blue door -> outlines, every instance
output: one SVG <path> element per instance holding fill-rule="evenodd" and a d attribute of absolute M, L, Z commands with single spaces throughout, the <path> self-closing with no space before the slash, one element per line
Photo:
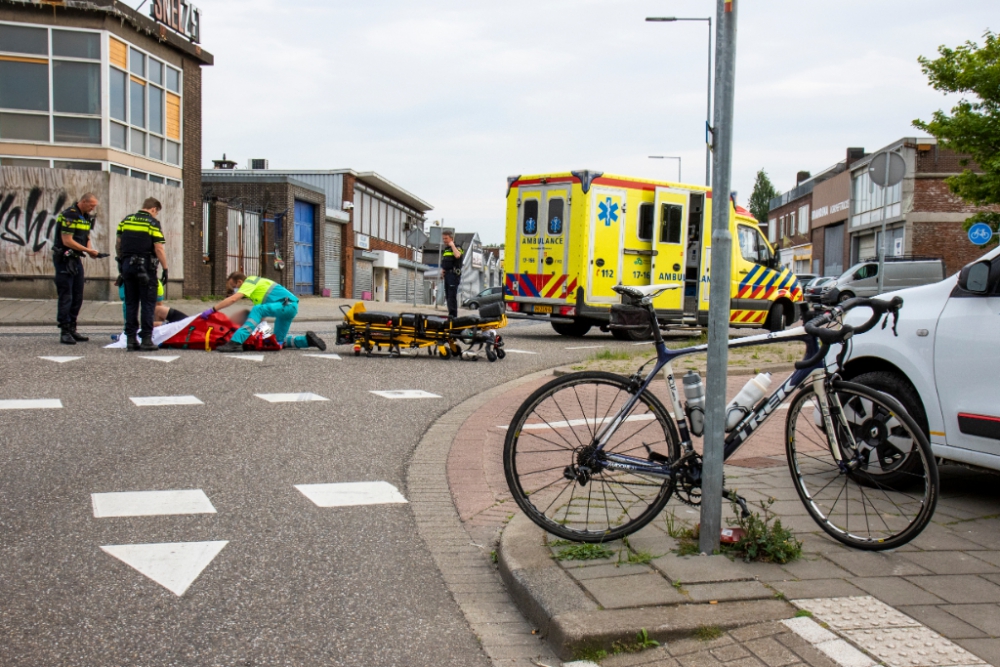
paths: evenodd
<path fill-rule="evenodd" d="M 294 210 L 294 294 L 314 294 L 314 252 L 313 248 L 315 213 L 315 208 L 313 204 L 295 199 Z"/>

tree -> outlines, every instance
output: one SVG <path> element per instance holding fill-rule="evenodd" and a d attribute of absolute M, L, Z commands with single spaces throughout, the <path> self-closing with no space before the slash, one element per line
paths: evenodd
<path fill-rule="evenodd" d="M 770 205 L 770 200 L 780 194 L 773 185 L 765 171 L 761 169 L 757 173 L 753 190 L 748 203 L 748 208 L 755 218 L 761 223 L 767 222 Z"/>
<path fill-rule="evenodd" d="M 969 160 L 962 160 L 963 173 L 945 179 L 951 191 L 968 203 L 978 206 L 1000 205 L 1000 37 L 988 30 L 984 35 L 985 44 L 981 47 L 970 40 L 954 49 L 942 45 L 938 49 L 939 57 L 933 60 L 923 57 L 918 59 L 931 87 L 944 93 L 962 94 L 961 98 L 949 115 L 940 110 L 935 112 L 930 121 L 914 120 L 913 125 L 937 138 L 940 146 L 969 155 L 981 170 L 978 174 L 968 168 Z M 965 230 L 977 222 L 987 222 L 996 232 L 1000 227 L 1000 212 L 978 212 L 965 221 Z"/>

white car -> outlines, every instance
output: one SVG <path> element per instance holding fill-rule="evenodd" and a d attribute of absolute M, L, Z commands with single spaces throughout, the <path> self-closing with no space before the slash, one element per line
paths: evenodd
<path fill-rule="evenodd" d="M 893 395 L 927 433 L 936 457 L 1000 471 L 1000 288 L 1000 248 L 996 248 L 955 275 L 937 283 L 900 290 L 883 296 L 900 296 L 905 300 L 898 319 L 898 337 L 893 335 L 892 327 L 877 326 L 869 332 L 852 338 L 843 377 Z M 858 326 L 872 314 L 864 307 L 849 312 L 847 323 Z M 834 349 L 827 358 L 832 361 L 839 349 Z"/>

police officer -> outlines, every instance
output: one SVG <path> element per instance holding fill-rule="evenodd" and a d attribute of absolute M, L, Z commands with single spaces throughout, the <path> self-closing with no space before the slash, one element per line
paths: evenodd
<path fill-rule="evenodd" d="M 442 252 L 441 263 L 445 288 L 445 293 L 449 317 L 455 319 L 458 315 L 458 301 L 457 297 L 460 281 L 463 252 L 455 243 L 453 233 L 449 231 L 444 231 L 441 236 L 444 247 Z"/>
<path fill-rule="evenodd" d="M 156 274 L 157 262 L 162 266 L 162 283 L 167 284 L 168 272 L 165 250 L 165 240 L 157 217 L 163 207 L 157 199 L 150 197 L 145 200 L 141 210 L 123 219 L 118 225 L 116 248 L 121 275 L 124 281 L 125 295 L 125 333 L 128 350 L 154 351 L 158 349 L 152 340 L 158 281 Z M 140 330 L 140 309 L 141 313 L 141 346 L 136 339 L 136 335 Z"/>
<path fill-rule="evenodd" d="M 55 269 L 55 281 L 58 297 L 57 323 L 61 331 L 60 343 L 71 345 L 89 340 L 87 336 L 77 333 L 77 318 L 82 306 L 84 286 L 84 273 L 81 257 L 85 254 L 95 259 L 99 253 L 91 245 L 90 234 L 95 222 L 95 212 L 98 206 L 98 199 L 93 193 L 87 193 L 82 196 L 78 202 L 61 212 L 57 218 L 58 231 L 53 246 L 53 261 Z"/>

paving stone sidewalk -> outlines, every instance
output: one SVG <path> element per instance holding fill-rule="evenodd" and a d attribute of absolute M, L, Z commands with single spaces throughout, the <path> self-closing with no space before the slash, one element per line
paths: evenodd
<path fill-rule="evenodd" d="M 941 467 L 942 493 L 934 520 L 914 542 L 892 552 L 860 552 L 843 546 L 824 535 L 806 513 L 792 485 L 783 452 L 784 415 L 779 413 L 749 441 L 726 468 L 727 484 L 752 501 L 776 498 L 772 509 L 804 544 L 804 558 L 788 565 L 732 563 L 721 556 L 680 558 L 671 551 L 675 547 L 666 516 L 679 524 L 696 522 L 697 510 L 672 501 L 666 514 L 630 538 L 631 553 L 646 552 L 652 557 L 648 563 L 628 562 L 629 549 L 621 543 L 610 544 L 615 556 L 598 561 L 557 561 L 550 556 L 566 545 L 548 546 L 549 565 L 568 577 L 576 588 L 581 612 L 591 610 L 620 615 L 680 605 L 726 604 L 788 600 L 871 598 L 891 606 L 928 630 L 971 652 L 968 665 L 981 661 L 1000 666 L 1000 478 L 951 465 Z M 538 378 L 495 397 L 471 414 L 457 433 L 448 458 L 448 482 L 458 513 L 467 531 L 478 544 L 498 544 L 502 528 L 519 514 L 506 487 L 501 456 L 506 427 L 520 403 L 548 378 Z M 663 653 L 662 664 L 719 664 L 719 657 L 692 659 Z M 746 378 L 730 379 L 729 394 L 735 394 Z M 613 661 L 632 659 L 615 657 L 603 664 L 645 664 Z"/>

